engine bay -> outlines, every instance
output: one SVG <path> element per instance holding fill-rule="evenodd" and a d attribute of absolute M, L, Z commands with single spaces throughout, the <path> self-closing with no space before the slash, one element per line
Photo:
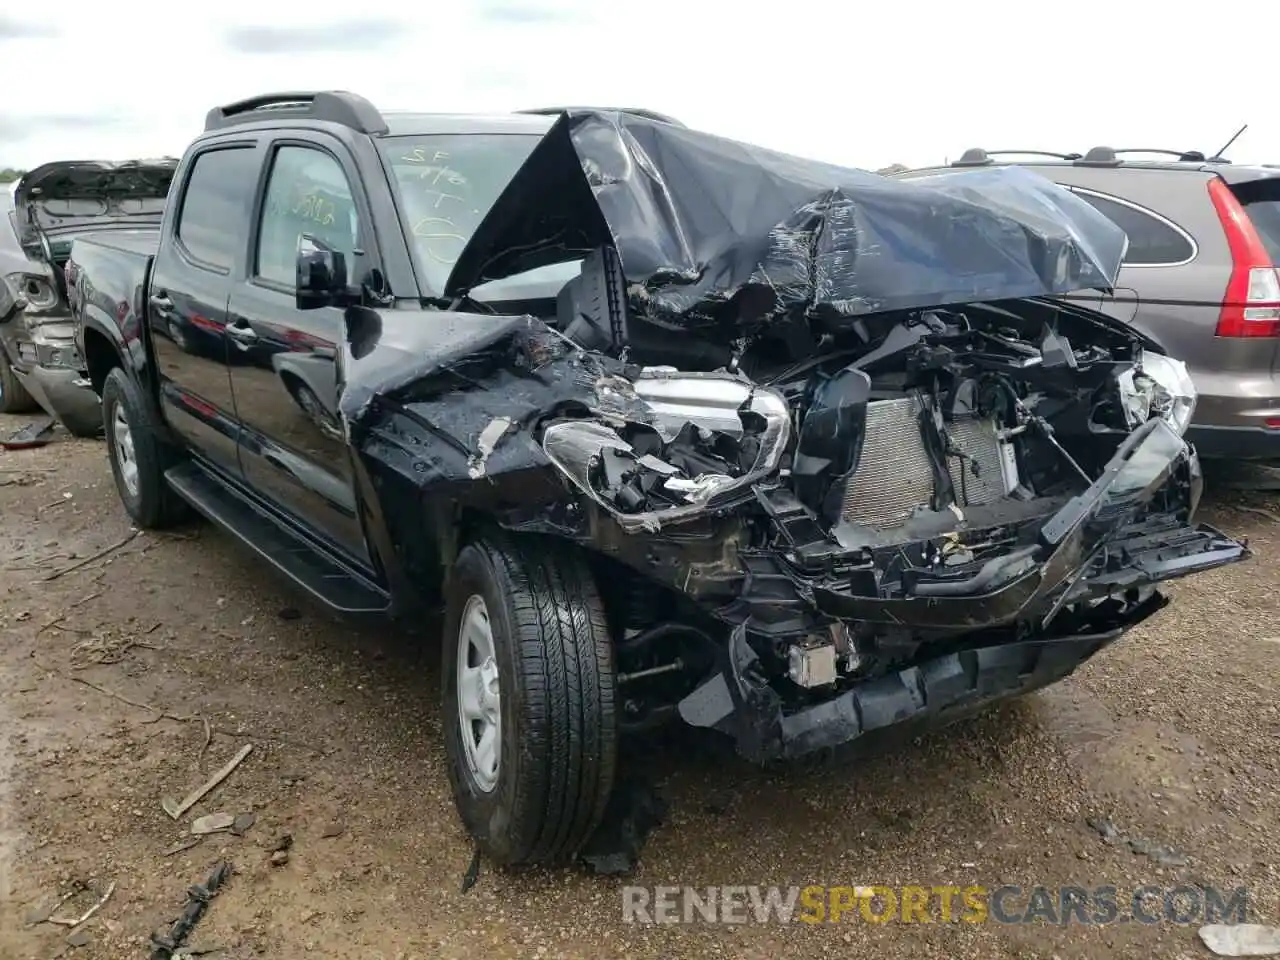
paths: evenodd
<path fill-rule="evenodd" d="M 599 380 L 592 418 L 563 418 L 544 424 L 540 438 L 546 454 L 572 482 L 628 530 L 655 530 L 752 499 L 752 486 L 767 478 L 779 483 L 846 549 L 881 546 L 945 534 L 978 521 L 1040 514 L 1036 500 L 1059 500 L 1088 486 L 1125 436 L 1152 415 L 1190 417 L 1189 409 L 1174 410 L 1187 375 L 1179 363 L 1146 352 L 1135 336 L 1057 302 L 1029 300 L 855 318 L 796 316 L 750 325 L 751 296 L 724 303 L 720 316 L 701 317 L 703 331 L 725 326 L 744 333 L 728 341 L 666 333 L 640 311 L 627 310 L 620 280 L 604 255 L 584 261 L 582 277 L 562 291 L 554 324 L 573 345 L 618 353 L 627 374 Z M 685 366 L 666 365 L 674 340 Z"/>

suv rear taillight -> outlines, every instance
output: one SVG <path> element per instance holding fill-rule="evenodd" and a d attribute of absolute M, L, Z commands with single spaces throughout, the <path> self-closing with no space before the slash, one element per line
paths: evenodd
<path fill-rule="evenodd" d="M 1244 208 L 1224 181 L 1216 177 L 1208 182 L 1208 191 L 1225 233 L 1233 263 L 1231 275 L 1226 288 L 1216 333 L 1220 337 L 1280 337 L 1280 276 L 1261 238 Z"/>

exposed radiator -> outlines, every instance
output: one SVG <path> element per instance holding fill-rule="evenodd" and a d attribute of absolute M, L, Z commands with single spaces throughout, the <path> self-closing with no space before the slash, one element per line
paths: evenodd
<path fill-rule="evenodd" d="M 933 476 L 929 458 L 918 424 L 918 401 L 913 397 L 875 402 L 868 404 L 866 435 L 858 469 L 846 489 L 842 517 L 846 521 L 879 527 L 890 526 L 906 521 L 918 507 L 928 508 L 933 495 Z M 949 468 L 958 503 L 962 506 L 988 504 L 1011 492 L 1002 467 L 1002 454 L 994 420 L 963 420 L 946 424 L 954 444 L 971 458 L 950 457 Z"/>

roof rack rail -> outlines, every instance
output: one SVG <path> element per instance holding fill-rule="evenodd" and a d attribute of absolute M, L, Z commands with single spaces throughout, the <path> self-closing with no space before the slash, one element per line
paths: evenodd
<path fill-rule="evenodd" d="M 1173 157 L 1179 162 L 1200 163 L 1230 163 L 1225 158 L 1215 157 L 1206 157 L 1203 152 L 1194 150 L 1186 151 L 1171 150 L 1159 148 L 1113 148 L 1100 146 L 1089 149 L 1082 161 L 1082 165 L 1115 166 L 1122 163 L 1121 155 L 1134 154 L 1154 154 Z"/>
<path fill-rule="evenodd" d="M 515 111 L 524 114 L 547 115 L 555 115 L 574 110 L 590 110 L 604 112 L 618 112 L 680 127 L 686 127 L 684 123 L 670 116 L 646 108 L 624 107 L 604 107 L 582 106 L 573 106 L 528 108 Z"/>
<path fill-rule="evenodd" d="M 1203 152 L 1195 150 L 1181 151 L 1153 148 L 1127 148 L 1114 150 L 1115 154 L 1142 153 L 1157 154 L 1177 157 L 1180 162 L 1217 162 L 1230 163 L 1225 158 L 1217 157 L 1207 157 Z"/>
<path fill-rule="evenodd" d="M 279 111 L 294 116 L 340 124 L 365 134 L 380 135 L 389 131 L 386 122 L 381 114 L 371 102 L 356 94 L 344 91 L 313 91 L 309 92 L 287 92 L 264 94 L 211 109 L 206 115 L 205 132 L 240 123 L 252 122 L 264 119 L 263 113 Z"/>
<path fill-rule="evenodd" d="M 983 166 L 991 164 L 994 157 L 1016 155 L 1037 156 L 1063 160 L 1075 160 L 1080 158 L 1080 154 L 1074 153 L 1062 153 L 1038 150 L 999 150 L 989 151 L 978 148 L 972 148 L 964 151 L 960 159 L 951 163 L 951 167 L 974 166 Z"/>
<path fill-rule="evenodd" d="M 1121 165 L 1122 161 L 1113 148 L 1106 146 L 1097 146 L 1089 149 L 1082 158 L 1075 161 L 1078 165 L 1087 166 L 1104 166 L 1111 167 Z"/>

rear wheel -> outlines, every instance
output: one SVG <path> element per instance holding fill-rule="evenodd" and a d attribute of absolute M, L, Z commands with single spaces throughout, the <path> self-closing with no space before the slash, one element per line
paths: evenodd
<path fill-rule="evenodd" d="M 542 545 L 536 550 L 518 540 L 492 539 L 471 544 L 460 552 L 446 595 L 446 627 L 442 668 L 444 729 L 450 776 L 460 817 L 485 854 L 501 865 L 565 861 L 582 847 L 600 821 L 613 784 L 617 753 L 613 652 L 604 613 L 593 578 L 580 557 Z"/>
<path fill-rule="evenodd" d="M 191 515 L 189 507 L 169 486 L 163 472 L 177 460 L 176 453 L 158 435 L 150 412 L 136 383 L 117 366 L 109 372 L 103 386 L 102 404 L 111 468 L 120 498 L 131 517 L 143 529 L 157 529 L 171 526 Z"/>
<path fill-rule="evenodd" d="M 0 347 L 0 413 L 20 413 L 31 412 L 39 407 L 14 373 L 6 353 Z"/>

